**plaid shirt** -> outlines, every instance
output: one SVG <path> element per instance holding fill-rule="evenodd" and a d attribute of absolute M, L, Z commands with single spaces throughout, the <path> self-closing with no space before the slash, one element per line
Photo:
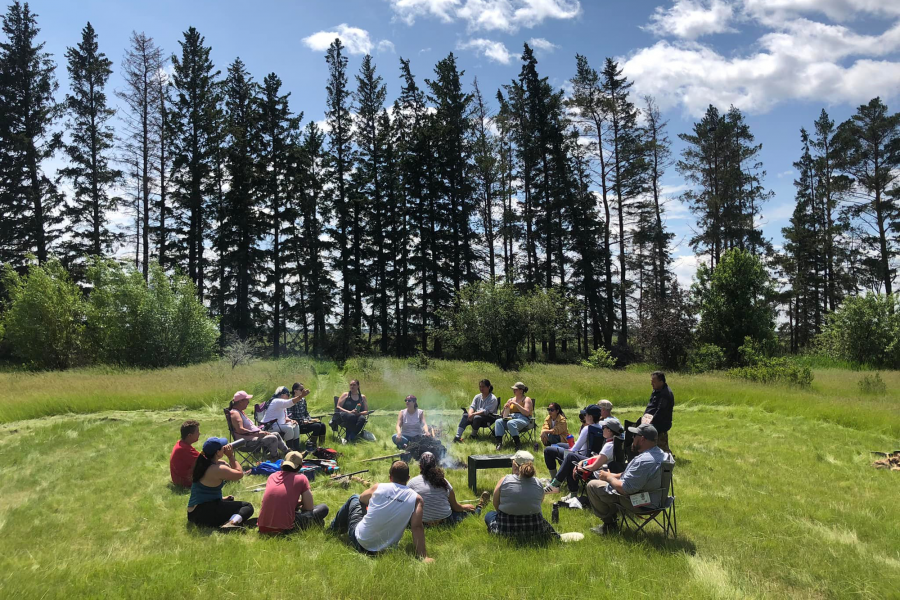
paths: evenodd
<path fill-rule="evenodd" d="M 529 515 L 513 515 L 507 514 L 501 511 L 497 511 L 497 517 L 492 533 L 496 533 L 521 538 L 559 538 L 559 534 L 554 530 L 551 524 L 547 522 L 542 513 L 538 513 Z"/>
<path fill-rule="evenodd" d="M 289 417 L 299 422 L 305 421 L 310 419 L 310 417 L 307 406 L 307 402 L 305 398 L 300 400 L 295 404 L 287 408 L 287 413 Z"/>

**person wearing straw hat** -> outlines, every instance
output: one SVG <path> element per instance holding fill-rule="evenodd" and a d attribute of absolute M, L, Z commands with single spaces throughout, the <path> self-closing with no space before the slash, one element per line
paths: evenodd
<path fill-rule="evenodd" d="M 533 414 L 534 400 L 526 396 L 528 388 L 523 382 L 516 382 L 512 387 L 515 396 L 508 400 L 504 406 L 502 414 L 503 419 L 498 419 L 494 424 L 494 428 L 496 443 L 496 450 L 501 450 L 504 434 L 508 431 L 512 437 L 516 450 L 520 450 L 520 433 L 524 432 L 531 425 L 530 418 Z"/>
<path fill-rule="evenodd" d="M 489 533 L 536 540 L 558 538 L 558 534 L 542 515 L 541 506 L 544 496 L 544 490 L 535 477 L 534 456 L 529 452 L 521 450 L 513 454 L 511 473 L 502 478 L 495 487 L 492 500 L 494 509 L 486 514 L 484 519 Z"/>
<path fill-rule="evenodd" d="M 232 448 L 225 438 L 211 437 L 204 442 L 201 454 L 197 457 L 192 475 L 192 485 L 187 510 L 187 518 L 189 522 L 199 526 L 218 527 L 225 529 L 242 529 L 241 523 L 249 518 L 253 513 L 253 506 L 246 502 L 235 501 L 233 496 L 223 497 L 222 489 L 226 481 L 237 481 L 243 478 L 244 472 L 235 460 Z M 227 457 L 228 463 L 220 459 Z"/>
<path fill-rule="evenodd" d="M 288 453 L 282 463 L 281 470 L 268 477 L 257 524 L 260 533 L 286 533 L 316 525 L 324 525 L 324 520 L 329 511 L 328 506 L 324 504 L 315 505 L 307 477 L 299 472 L 303 465 L 303 455 L 299 452 L 293 451 Z"/>

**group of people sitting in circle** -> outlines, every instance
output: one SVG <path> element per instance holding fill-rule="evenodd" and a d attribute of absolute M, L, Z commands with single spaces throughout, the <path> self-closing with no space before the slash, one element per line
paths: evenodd
<path fill-rule="evenodd" d="M 545 463 L 552 479 L 545 487 L 537 481 L 533 455 L 517 446 L 523 418 L 530 424 L 535 402 L 525 395 L 528 388 L 520 382 L 513 386 L 515 396 L 506 403 L 500 416 L 495 413 L 499 403 L 488 380 L 479 381 L 480 393 L 464 413 L 454 440 L 461 441 L 466 427 L 492 427 L 500 443 L 504 431 L 509 430 L 518 449 L 511 459 L 511 473 L 499 480 L 492 493 L 484 491 L 476 505 L 460 504 L 435 454 L 424 452 L 418 461 L 419 475 L 410 479 L 409 465 L 402 460 L 391 464 L 388 483 L 377 483 L 360 494 L 353 494 L 336 513 L 328 530 L 347 535 L 352 547 L 370 555 L 397 545 L 407 527 L 412 531 L 416 556 L 430 562 L 425 545 L 424 527 L 454 526 L 491 503 L 493 509 L 483 516 L 489 533 L 534 539 L 559 537 L 541 513 L 544 495 L 559 493 L 564 482 L 571 497 L 577 493 L 579 479 L 587 480 L 586 492 L 592 511 L 603 523 L 591 531 L 603 535 L 617 530 L 618 505 L 633 495 L 647 491 L 650 505 L 662 505 L 661 466 L 668 452 L 667 433 L 671 426 L 674 397 L 661 372 L 651 374 L 653 393 L 640 423 L 630 428 L 633 458 L 624 466 L 613 449 L 625 430 L 612 413 L 612 403 L 605 399 L 580 411 L 582 426 L 574 443 L 565 443 L 570 436 L 566 416 L 558 403 L 550 402 L 540 435 Z M 254 442 L 274 458 L 283 453 L 282 469 L 268 478 L 257 523 L 260 533 L 278 534 L 323 524 L 330 510 L 325 504 L 315 504 L 307 477 L 300 473 L 304 455 L 287 447 L 282 435 L 293 441 L 300 425 L 310 421 L 304 398 L 310 393 L 301 383 L 290 390 L 278 388 L 265 410 L 280 426 L 277 431 L 263 431 L 243 414 L 253 396 L 242 391 L 233 395 L 229 415 L 236 438 Z M 232 529 L 251 523 L 254 506 L 222 494 L 224 482 L 241 480 L 245 473 L 235 459 L 234 451 L 226 438 L 209 437 L 198 453 L 192 446 L 200 439 L 199 422 L 191 420 L 182 424 L 181 437 L 171 452 L 170 465 L 173 484 L 191 488 L 186 517 L 193 524 Z M 415 396 L 409 396 L 398 418 L 394 443 L 400 447 L 430 432 Z M 365 397 L 359 394 L 359 383 L 355 380 L 346 396 L 352 400 L 346 411 L 365 418 L 369 411 Z M 604 441 L 598 455 L 590 456 L 589 437 L 599 427 Z M 282 412 L 303 402 L 298 418 L 280 418 Z M 325 435 L 319 427 L 307 430 L 318 439 Z"/>

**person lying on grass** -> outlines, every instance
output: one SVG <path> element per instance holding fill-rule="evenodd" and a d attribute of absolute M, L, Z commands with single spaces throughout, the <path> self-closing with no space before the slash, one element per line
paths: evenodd
<path fill-rule="evenodd" d="M 483 497 L 477 507 L 469 504 L 460 505 L 457 501 L 452 485 L 445 478 L 443 469 L 439 465 L 437 459 L 432 452 L 423 452 L 419 460 L 420 474 L 412 478 L 408 483 L 408 487 L 420 496 L 424 501 L 423 514 L 423 519 L 425 527 L 431 527 L 441 525 L 453 526 L 459 523 L 473 512 L 480 514 L 482 508 L 489 498 L 488 492 L 484 492 Z"/>
<path fill-rule="evenodd" d="M 454 442 L 461 442 L 466 427 L 471 426 L 474 433 L 481 428 L 492 425 L 499 417 L 497 413 L 499 406 L 499 399 L 492 393 L 494 388 L 488 379 L 483 379 L 479 381 L 480 393 L 474 397 L 468 410 L 463 409 L 463 415 L 459 423 L 456 435 L 453 439 Z"/>
<path fill-rule="evenodd" d="M 660 506 L 662 499 L 661 485 L 662 463 L 666 455 L 657 445 L 658 433 L 653 425 L 642 424 L 637 427 L 629 427 L 628 431 L 634 434 L 632 449 L 637 455 L 629 463 L 623 473 L 617 474 L 602 470 L 597 479 L 587 483 L 587 494 L 592 510 L 602 521 L 602 525 L 591 529 L 595 534 L 604 535 L 617 531 L 618 504 L 628 502 L 635 506 L 630 497 L 645 491 L 649 493 L 648 506 Z"/>
<path fill-rule="evenodd" d="M 414 395 L 410 395 L 405 398 L 406 408 L 399 413 L 396 425 L 396 433 L 391 437 L 394 444 L 401 450 L 406 449 L 410 442 L 422 436 L 430 436 L 430 432 L 426 420 L 424 411 L 418 408 L 417 399 Z"/>
<path fill-rule="evenodd" d="M 200 438 L 199 422 L 195 420 L 187 420 L 181 426 L 181 439 L 173 446 L 170 456 L 170 474 L 172 482 L 177 486 L 185 488 L 190 488 L 192 484 L 192 473 L 196 459 L 200 454 L 193 446 Z"/>
<path fill-rule="evenodd" d="M 353 494 L 337 512 L 329 527 L 330 531 L 340 534 L 346 532 L 351 546 L 362 553 L 373 554 L 397 545 L 409 524 L 417 557 L 428 563 L 434 562 L 427 554 L 423 519 L 424 503 L 422 497 L 406 485 L 409 480 L 409 466 L 403 461 L 395 461 L 391 466 L 389 474 L 390 483 L 375 484 L 360 495 Z"/>
<path fill-rule="evenodd" d="M 586 426 L 582 428 L 574 445 L 570 450 L 555 446 L 550 446 L 544 449 L 544 460 L 552 478 L 545 490 L 549 493 L 559 493 L 562 482 L 566 482 L 570 493 L 577 493 L 578 485 L 573 476 L 574 467 L 578 463 L 589 458 L 589 426 L 598 423 L 601 417 L 602 409 L 595 403 L 585 408 L 585 422 Z M 559 470 L 555 470 L 557 462 L 561 463 Z"/>
<path fill-rule="evenodd" d="M 569 434 L 567 422 L 565 414 L 559 404 L 555 402 L 551 402 L 547 408 L 548 415 L 545 420 L 540 434 L 540 438 L 543 445 L 545 447 L 563 442 Z"/>
<path fill-rule="evenodd" d="M 223 498 L 221 489 L 226 481 L 237 481 L 243 478 L 243 470 L 235 460 L 233 450 L 225 438 L 211 437 L 204 442 L 201 453 L 196 460 L 193 471 L 191 491 L 187 511 L 187 521 L 196 525 L 229 529 L 241 528 L 240 524 L 251 516 L 254 510 L 250 503 L 237 501 L 231 496 Z M 228 462 L 221 460 L 223 456 L 228 458 Z"/>
<path fill-rule="evenodd" d="M 288 408 L 288 415 L 299 423 L 299 432 L 302 434 L 311 434 L 313 443 L 318 446 L 324 446 L 327 426 L 319 420 L 311 418 L 308 409 L 306 397 L 311 392 L 301 383 L 295 382 L 292 387 L 292 396 L 301 398 L 298 401 Z"/>
<path fill-rule="evenodd" d="M 603 420 L 598 424 L 602 427 L 602 434 L 604 438 L 604 444 L 599 454 L 578 463 L 575 467 L 575 478 L 587 478 L 584 476 L 588 473 L 590 478 L 597 478 L 601 469 L 605 467 L 614 473 L 620 472 L 624 469 L 624 465 L 617 464 L 614 459 L 615 438 L 622 433 L 623 429 L 618 420 L 614 417 L 610 417 Z"/>
<path fill-rule="evenodd" d="M 293 451 L 288 453 L 282 463 L 281 470 L 268 477 L 257 524 L 260 533 L 278 534 L 307 528 L 313 525 L 323 525 L 329 510 L 326 504 L 315 505 L 307 477 L 299 472 L 303 465 L 303 455 L 299 452 Z"/>
<path fill-rule="evenodd" d="M 280 435 L 274 432 L 267 432 L 254 425 L 244 412 L 253 396 L 242 390 L 235 393 L 229 407 L 229 413 L 233 430 L 237 438 L 247 440 L 244 449 L 251 453 L 260 447 L 265 449 L 271 460 L 278 460 L 280 451 L 282 456 L 286 455 L 289 450 Z"/>
<path fill-rule="evenodd" d="M 493 511 L 489 511 L 485 516 L 485 522 L 489 533 L 509 536 L 534 541 L 558 539 L 559 535 L 544 518 L 540 508 L 545 492 L 535 478 L 534 457 L 528 451 L 519 451 L 514 454 L 512 461 L 512 472 L 497 483 L 493 493 Z"/>

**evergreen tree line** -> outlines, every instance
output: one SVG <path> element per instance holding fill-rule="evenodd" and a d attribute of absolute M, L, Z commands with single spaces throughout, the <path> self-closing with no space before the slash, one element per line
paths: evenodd
<path fill-rule="evenodd" d="M 554 311 L 553 326 L 531 327 L 523 341 L 532 356 L 553 360 L 602 348 L 627 357 L 656 323 L 686 305 L 671 269 L 671 233 L 666 229 L 663 175 L 674 167 L 692 187 L 681 198 L 698 218 L 691 246 L 714 269 L 727 251 L 735 248 L 770 260 L 780 271 L 792 350 L 799 350 L 845 295 L 873 285 L 891 293 L 898 224 L 896 173 L 898 120 L 877 98 L 837 128 L 823 112 L 812 138 L 803 132 L 804 157 L 798 162 L 797 207 L 783 252 L 776 254 L 759 229 L 758 218 L 768 199 L 759 149 L 741 111 L 733 107 L 723 114 L 713 107 L 681 138 L 687 146 L 679 159 L 672 156 L 667 124 L 653 98 L 636 98 L 618 63 L 608 58 L 597 69 L 578 54 L 569 96 L 551 86 L 526 43 L 519 75 L 494 93 L 483 93 L 476 78 L 469 82 L 452 52 L 425 79 L 416 78 L 409 60 L 400 59 L 399 95 L 389 104 L 386 83 L 368 54 L 353 75 L 339 38 L 327 49 L 326 126 L 304 121 L 274 72 L 257 81 L 238 57 L 223 72 L 211 61 L 211 47 L 193 26 L 184 32 L 178 51 L 170 56 L 144 33 L 133 33 L 119 68 L 125 85 L 113 94 L 120 99 L 118 131 L 107 87 L 113 68 L 89 22 L 79 44 L 65 52 L 71 93 L 57 102 L 56 65 L 40 40 L 36 17 L 26 4 L 14 2 L 5 13 L 0 51 L 0 262 L 21 271 L 32 254 L 41 265 L 53 255 L 81 282 L 91 258 L 133 248 L 133 265 L 147 280 L 154 264 L 186 275 L 219 325 L 221 344 L 231 337 L 264 340 L 275 356 L 286 350 L 341 356 L 374 349 L 385 355 L 444 354 L 445 330 L 465 290 L 482 282 L 505 285 Z M 44 171 L 46 160 L 61 153 L 68 161 L 53 179 Z M 125 210 L 131 225 L 117 228 L 109 216 Z"/>

